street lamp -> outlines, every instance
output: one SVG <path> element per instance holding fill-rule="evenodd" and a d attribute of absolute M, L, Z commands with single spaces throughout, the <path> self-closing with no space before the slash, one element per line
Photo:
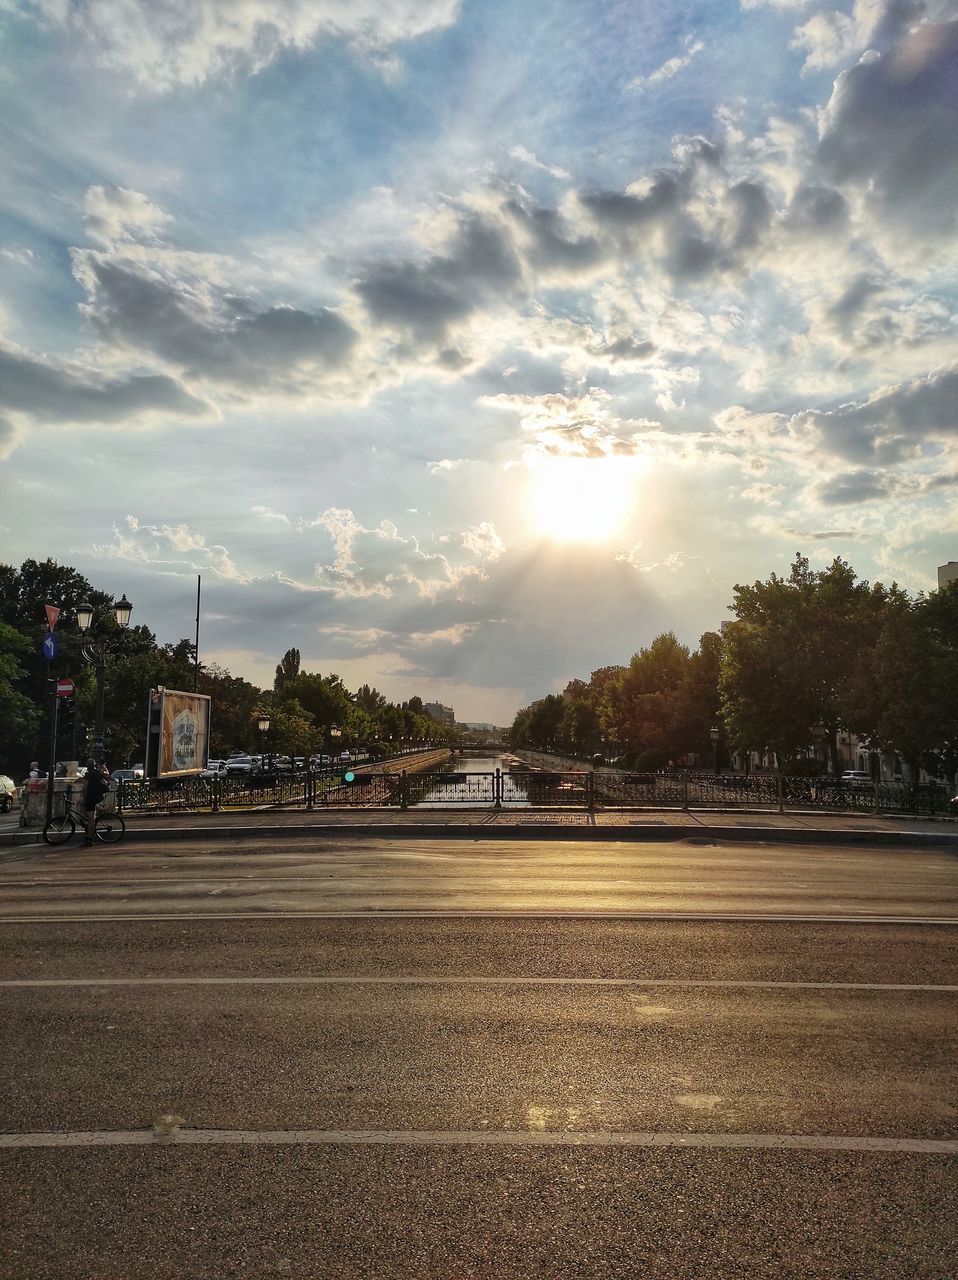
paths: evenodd
<path fill-rule="evenodd" d="M 260 712 L 260 716 L 256 720 L 256 725 L 263 737 L 263 762 L 265 762 L 266 756 L 266 747 L 269 743 L 269 716 L 264 712 Z"/>
<path fill-rule="evenodd" d="M 105 755 L 104 738 L 105 671 L 107 658 L 112 650 L 112 638 L 107 632 L 96 638 L 88 635 L 94 619 L 94 607 L 84 600 L 77 608 L 77 625 L 84 639 L 82 653 L 84 660 L 95 666 L 97 679 L 95 713 L 94 734 L 90 749 L 90 755 L 98 765 L 102 764 Z M 133 607 L 124 594 L 114 605 L 114 617 L 119 628 L 124 632 L 129 626 Z"/>
<path fill-rule="evenodd" d="M 713 762 L 713 773 L 718 773 L 717 758 L 718 746 L 720 738 L 720 730 L 717 726 L 709 729 L 709 736 L 712 744 Z"/>

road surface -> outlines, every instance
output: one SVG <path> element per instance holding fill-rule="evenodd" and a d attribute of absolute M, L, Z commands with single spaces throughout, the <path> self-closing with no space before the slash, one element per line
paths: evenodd
<path fill-rule="evenodd" d="M 21 852 L 0 870 L 0 1067 L 2 1071 L 0 1276 L 109 1279 L 122 1277 L 632 1277 L 952 1277 L 955 1273 L 958 1134 L 958 860 L 951 851 L 670 843 L 309 840 L 248 841 Z"/>

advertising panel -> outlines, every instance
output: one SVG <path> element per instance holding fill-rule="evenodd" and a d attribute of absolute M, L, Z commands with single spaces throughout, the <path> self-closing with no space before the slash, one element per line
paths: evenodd
<path fill-rule="evenodd" d="M 165 689 L 151 691 L 150 744 L 147 755 L 149 775 L 160 778 L 189 775 L 203 770 L 207 767 L 211 700 L 207 695 Z"/>

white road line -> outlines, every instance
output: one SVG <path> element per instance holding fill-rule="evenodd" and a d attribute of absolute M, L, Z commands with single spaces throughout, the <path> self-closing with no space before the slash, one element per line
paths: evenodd
<path fill-rule="evenodd" d="M 827 915 L 778 913 L 648 912 L 621 910 L 545 910 L 541 909 L 459 910 L 373 910 L 313 911 L 180 912 L 149 913 L 0 916 L 0 924 L 43 924 L 141 922 L 181 922 L 185 920 L 310 920 L 314 919 L 387 920 L 553 919 L 575 921 L 616 921 L 620 920 L 657 921 L 843 924 L 958 926 L 958 916 L 865 915 Z"/>
<path fill-rule="evenodd" d="M 199 1145 L 204 1146 L 233 1145 L 283 1146 L 300 1145 L 348 1146 L 448 1146 L 563 1146 L 620 1148 L 751 1149 L 875 1152 L 958 1155 L 958 1140 L 775 1134 L 528 1131 L 349 1131 L 319 1130 L 257 1131 L 183 1129 L 172 1135 L 153 1136 L 153 1130 L 25 1133 L 0 1134 L 0 1148 L 23 1148 Z"/>
<path fill-rule="evenodd" d="M 121 976 L 82 978 L 33 978 L 0 980 L 0 988 L 40 988 L 137 986 L 148 987 L 175 986 L 434 986 L 544 986 L 613 988 L 646 987 L 682 989 L 715 988 L 736 988 L 770 990 L 828 990 L 957 993 L 958 985 L 932 984 L 780 981 L 721 979 L 707 980 L 681 979 L 531 976 L 488 977 L 432 975 L 414 976 L 310 976 Z"/>

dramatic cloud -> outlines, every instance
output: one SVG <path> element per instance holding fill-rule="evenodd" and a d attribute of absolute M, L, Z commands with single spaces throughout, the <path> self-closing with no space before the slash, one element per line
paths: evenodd
<path fill-rule="evenodd" d="M 458 592 L 467 580 L 484 576 L 481 566 L 475 563 L 455 564 L 448 555 L 423 550 L 417 537 L 403 537 L 392 522 L 384 520 L 375 528 L 365 528 L 350 509 L 328 509 L 315 518 L 311 526 L 325 531 L 331 539 L 334 553 L 332 561 L 316 563 L 315 578 L 318 585 L 345 597 L 392 597 L 404 589 L 410 589 L 421 598 L 432 599 L 446 592 Z M 463 539 L 463 545 L 475 554 L 475 546 L 466 544 L 467 534 Z"/>
<path fill-rule="evenodd" d="M 456 233 L 447 252 L 429 257 L 424 261 L 406 261 L 376 265 L 356 282 L 356 290 L 374 323 L 407 330 L 421 341 L 441 341 L 453 322 L 463 319 L 482 305 L 491 303 L 518 283 L 521 267 L 502 228 L 476 214 L 464 213 L 458 218 Z"/>
<path fill-rule="evenodd" d="M 870 210 L 901 228 L 950 239 L 958 226 L 958 80 L 955 69 L 958 52 L 958 22 L 926 23 L 903 35 L 885 54 L 870 53 L 839 76 L 823 116 L 818 160 L 823 172 L 838 185 L 852 184 L 859 187 Z"/>
<path fill-rule="evenodd" d="M 113 349 L 148 354 L 188 381 L 208 381 L 251 391 L 270 386 L 280 393 L 292 394 L 318 381 L 347 362 L 357 335 L 339 315 L 326 308 L 311 312 L 285 304 L 265 306 L 207 274 L 210 260 L 180 254 L 154 242 L 156 233 L 167 225 L 169 217 L 138 192 L 121 189 L 112 192 L 98 186 L 86 194 L 87 225 L 93 235 L 110 246 L 104 250 L 76 249 L 73 255 L 75 277 L 87 294 L 81 309 L 103 342 Z"/>
<path fill-rule="evenodd" d="M 958 214 L 958 24 L 953 0 L 720 0 L 685 27 L 662 9 L 606 5 L 601 24 L 572 8 L 561 23 L 532 0 L 473 8 L 459 27 L 455 0 L 156 0 L 0 0 L 7 19 L 9 161 L 0 209 L 0 454 L 4 454 L 5 555 L 72 558 L 108 590 L 134 583 L 139 607 L 162 616 L 191 573 L 210 581 L 210 645 L 270 681 L 277 656 L 292 643 L 360 682 L 389 679 L 396 696 L 469 690 L 471 718 L 490 719 L 481 698 L 528 700 L 673 628 L 690 642 L 723 615 L 732 584 L 766 573 L 804 546 L 816 563 L 848 553 L 864 576 L 895 576 L 911 589 L 933 585 L 935 560 L 953 558 L 958 522 Z M 136 486 L 136 516 L 123 520 L 114 496 Z"/>
<path fill-rule="evenodd" d="M 19 414 L 35 424 L 94 423 L 126 424 L 157 416 L 173 419 L 183 416 L 193 418 L 213 413 L 209 404 L 191 394 L 175 379 L 160 375 L 134 375 L 123 377 L 106 377 L 80 365 L 63 363 L 31 355 L 11 345 L 0 344 L 0 407 L 10 414 Z"/>
<path fill-rule="evenodd" d="M 455 22 L 459 0 L 229 0 L 165 0 L 161 3 L 141 0 L 14 0 L 21 12 L 35 15 L 45 24 L 60 28 L 95 60 L 98 66 L 131 74 L 144 90 L 158 92 L 182 85 L 196 85 L 211 76 L 262 71 L 285 47 L 303 51 L 324 39 L 346 39 L 358 52 L 379 58 L 393 46 Z"/>

